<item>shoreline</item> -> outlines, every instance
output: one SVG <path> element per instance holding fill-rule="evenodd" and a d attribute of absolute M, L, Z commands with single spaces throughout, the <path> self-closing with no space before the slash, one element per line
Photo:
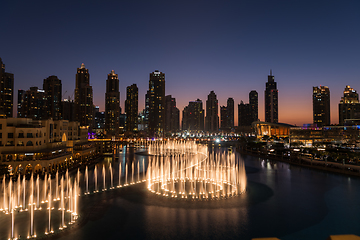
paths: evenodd
<path fill-rule="evenodd" d="M 328 162 L 298 157 L 297 156 L 293 157 L 281 156 L 273 154 L 265 154 L 260 152 L 254 151 L 250 151 L 242 149 L 237 149 L 238 153 L 247 155 L 283 162 L 288 164 L 317 170 L 325 172 L 329 172 L 334 173 L 350 176 L 360 177 L 360 166 L 357 165 L 343 164 L 335 162 Z"/>

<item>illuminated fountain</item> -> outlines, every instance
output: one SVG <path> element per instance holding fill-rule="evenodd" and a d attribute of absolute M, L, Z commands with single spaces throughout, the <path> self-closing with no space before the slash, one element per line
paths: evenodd
<path fill-rule="evenodd" d="M 226 151 L 209 151 L 207 146 L 197 144 L 193 141 L 148 141 L 140 144 L 147 146 L 149 155 L 147 162 L 138 160 L 130 162 L 119 162 L 118 167 L 109 162 L 108 167 L 103 164 L 100 172 L 98 172 L 100 165 L 95 165 L 91 170 L 87 165 L 82 176 L 79 169 L 71 176 L 68 170 L 63 174 L 57 171 L 53 180 L 51 174 L 45 174 L 42 181 L 39 175 L 31 174 L 30 181 L 19 175 L 9 179 L 3 176 L 0 191 L 0 217 L 8 215 L 10 229 L 7 237 L 14 240 L 18 234 L 26 232 L 28 238 L 34 238 L 44 235 L 55 234 L 73 224 L 79 217 L 78 211 L 79 197 L 83 195 L 90 195 L 114 189 L 114 177 L 118 171 L 118 188 L 144 183 L 149 191 L 158 195 L 170 198 L 197 200 L 206 200 L 233 197 L 246 191 L 246 176 L 243 161 L 234 153 Z M 16 214 L 28 215 L 25 226 L 21 226 Z M 39 233 L 38 219 L 45 216 L 48 220 Z M 93 182 L 89 183 L 90 175 L 93 175 Z M 84 192 L 81 192 L 80 182 L 84 187 Z M 43 210 L 46 214 L 40 215 Z M 102 185 L 102 191 L 98 190 Z"/>
<path fill-rule="evenodd" d="M 167 197 L 189 199 L 216 199 L 234 196 L 245 192 L 246 188 L 246 177 L 244 165 L 240 159 L 236 159 L 235 153 L 231 153 L 225 152 L 221 153 L 209 152 L 207 147 L 198 145 L 194 142 L 189 142 L 181 143 L 171 142 L 166 144 L 155 143 L 150 145 L 149 150 L 154 156 L 150 157 L 147 173 L 147 189 L 153 193 Z"/>
<path fill-rule="evenodd" d="M 47 212 L 48 223 L 43 227 L 44 231 L 41 233 L 47 235 L 55 233 L 54 228 L 57 223 L 54 223 L 52 216 L 57 214 L 61 220 L 59 231 L 65 228 L 65 219 L 68 214 L 71 220 L 70 223 L 74 223 L 78 218 L 77 207 L 78 201 L 78 197 L 80 190 L 76 176 L 72 183 L 71 177 L 66 183 L 66 176 L 62 175 L 60 183 L 60 190 L 58 191 L 59 186 L 52 190 L 52 181 L 57 182 L 57 178 L 51 181 L 51 174 L 45 174 L 44 179 L 40 181 L 40 176 L 38 175 L 31 174 L 30 180 L 26 180 L 24 175 L 22 179 L 20 175 L 16 178 L 7 179 L 3 177 L 1 186 L 2 186 L 0 197 L 0 219 L 2 216 L 1 212 L 10 217 L 9 221 L 9 234 L 8 239 L 16 239 L 20 231 L 23 235 L 27 234 L 27 238 L 38 238 L 37 221 L 42 215 L 35 212 L 41 212 L 42 209 Z M 23 223 L 24 220 L 16 221 L 18 214 L 28 214 L 28 222 Z M 53 197 L 60 193 L 59 203 L 55 204 L 56 199 Z M 65 207 L 66 205 L 70 207 L 69 213 L 65 213 Z M 53 213 L 54 205 L 58 205 L 58 211 Z M 65 197 L 65 196 L 69 191 L 69 196 Z M 59 178 L 59 173 L 55 175 Z M 68 185 L 70 189 L 66 189 Z"/>

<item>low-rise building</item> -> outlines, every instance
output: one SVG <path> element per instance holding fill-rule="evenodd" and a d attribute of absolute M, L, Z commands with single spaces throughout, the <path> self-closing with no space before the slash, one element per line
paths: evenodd
<path fill-rule="evenodd" d="M 82 129 L 77 122 L 70 122 L 67 120 L 33 120 L 29 118 L 0 118 L 0 163 L 8 165 L 9 173 L 28 173 L 33 171 L 38 172 L 49 172 L 54 171 L 62 164 L 73 161 L 73 154 L 77 153 L 77 149 L 84 145 L 88 145 L 87 138 L 87 129 Z"/>

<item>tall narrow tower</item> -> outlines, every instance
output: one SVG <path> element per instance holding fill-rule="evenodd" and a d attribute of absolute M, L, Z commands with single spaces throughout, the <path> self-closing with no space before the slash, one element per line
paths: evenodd
<path fill-rule="evenodd" d="M 150 134 L 153 135 L 162 136 L 164 128 L 165 114 L 164 108 L 165 106 L 165 74 L 156 70 L 150 74 L 148 95 L 149 99 L 149 108 L 148 129 Z"/>
<path fill-rule="evenodd" d="M 13 117 L 13 104 L 14 74 L 5 72 L 5 66 L 0 57 L 0 115 L 3 115 L 7 117 Z"/>
<path fill-rule="evenodd" d="M 313 87 L 313 123 L 320 127 L 328 125 L 330 125 L 330 92 L 328 87 L 326 86 L 320 86 L 320 88 L 318 87 Z"/>
<path fill-rule="evenodd" d="M 132 84 L 132 85 L 127 87 L 127 95 L 125 103 L 126 122 L 125 123 L 126 131 L 137 131 L 138 129 L 138 88 L 136 84 Z"/>
<path fill-rule="evenodd" d="M 251 121 L 253 122 L 258 120 L 258 94 L 256 90 L 252 90 L 249 94 L 249 101 L 251 112 Z"/>
<path fill-rule="evenodd" d="M 346 119 L 360 119 L 360 109 L 359 96 L 356 90 L 355 90 L 348 85 L 345 88 L 344 92 L 344 96 L 342 97 L 341 98 L 339 105 L 339 125 L 344 125 Z"/>
<path fill-rule="evenodd" d="M 218 106 L 218 101 L 215 93 L 213 92 L 215 91 L 211 91 L 206 102 L 206 109 L 205 126 L 205 130 L 211 132 L 217 132 L 219 129 L 219 125 Z"/>
<path fill-rule="evenodd" d="M 114 70 L 112 70 L 108 75 L 106 82 L 105 105 L 105 126 L 106 134 L 109 136 L 115 136 L 119 134 L 120 114 L 120 100 L 119 83 L 118 74 L 115 74 Z"/>
<path fill-rule="evenodd" d="M 47 78 L 43 80 L 43 89 L 45 92 L 48 104 L 47 105 L 47 118 L 51 118 L 54 120 L 58 120 L 62 119 L 62 106 L 61 102 L 62 92 L 62 85 L 61 80 L 59 80 L 57 76 L 52 75 Z"/>
<path fill-rule="evenodd" d="M 277 84 L 274 80 L 274 75 L 273 77 L 272 72 L 270 69 L 270 75 L 268 75 L 268 82 L 266 83 L 265 98 L 265 122 L 277 123 L 278 121 L 278 95 Z"/>
<path fill-rule="evenodd" d="M 90 77 L 89 73 L 84 64 L 81 64 L 81 68 L 77 68 L 76 80 L 75 93 L 75 110 L 76 118 L 75 116 L 76 121 L 80 122 L 80 126 L 89 126 L 89 131 L 91 131 L 93 124 L 93 114 L 94 110 L 93 103 L 93 93 L 92 86 L 90 86 Z"/>
<path fill-rule="evenodd" d="M 166 96 L 165 97 L 165 119 L 164 128 L 166 132 L 175 132 L 179 130 L 180 126 L 179 127 L 180 121 L 179 123 L 180 112 L 178 108 L 176 106 L 176 99 L 171 96 L 172 95 L 168 95 Z"/>

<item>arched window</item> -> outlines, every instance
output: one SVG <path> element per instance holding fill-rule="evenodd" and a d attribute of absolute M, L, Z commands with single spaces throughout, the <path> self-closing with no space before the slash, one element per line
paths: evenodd
<path fill-rule="evenodd" d="M 32 141 L 28 141 L 26 145 L 27 146 L 33 146 L 33 145 Z"/>

